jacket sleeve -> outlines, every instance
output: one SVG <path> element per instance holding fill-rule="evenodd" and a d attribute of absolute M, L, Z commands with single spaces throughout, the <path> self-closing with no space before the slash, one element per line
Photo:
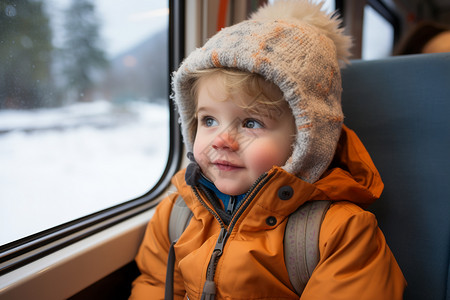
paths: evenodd
<path fill-rule="evenodd" d="M 322 224 L 319 240 L 319 246 L 321 258 L 308 283 L 301 297 L 302 300 L 323 299 L 359 299 L 363 300 L 376 299 L 383 299 L 398 300 L 403 299 L 403 293 L 406 283 L 402 273 L 393 255 L 386 242 L 383 234 L 379 228 L 375 217 L 372 213 L 365 211 L 350 203 L 340 202 L 331 206 Z"/>
<path fill-rule="evenodd" d="M 165 283 L 168 253 L 171 245 L 168 235 L 168 227 L 170 214 L 172 210 L 173 204 L 179 194 L 174 193 L 163 200 L 157 207 L 154 215 L 148 224 L 145 235 L 135 260 L 140 271 L 141 275 L 135 279 L 132 285 L 131 295 L 129 299 L 134 300 L 147 299 L 164 299 Z M 180 274 L 175 266 L 174 275 L 174 299 L 178 298 L 183 299 L 184 295 L 184 287 L 180 279 Z M 179 297 L 175 294 L 181 294 Z"/>

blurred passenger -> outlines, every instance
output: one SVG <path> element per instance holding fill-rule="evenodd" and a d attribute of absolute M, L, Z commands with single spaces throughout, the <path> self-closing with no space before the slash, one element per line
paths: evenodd
<path fill-rule="evenodd" d="M 397 55 L 429 53 L 450 52 L 450 27 L 440 24 L 428 21 L 424 21 L 419 23 L 406 35 L 397 48 L 394 54 Z"/>

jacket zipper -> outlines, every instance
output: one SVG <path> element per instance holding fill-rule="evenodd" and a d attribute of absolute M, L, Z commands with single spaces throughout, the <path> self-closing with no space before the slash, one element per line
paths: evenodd
<path fill-rule="evenodd" d="M 229 202 L 228 203 L 226 212 L 230 215 L 232 215 L 234 211 L 237 198 L 236 196 L 230 196 Z"/>
<path fill-rule="evenodd" d="M 221 228 L 218 239 L 210 259 L 207 270 L 206 279 L 203 289 L 201 300 L 213 300 L 215 295 L 215 286 L 214 279 L 215 269 L 217 265 L 218 259 L 222 253 L 223 249 L 228 233 L 225 227 L 224 223 L 220 217 L 202 198 L 199 194 L 197 188 L 193 188 L 194 193 L 200 202 L 214 217 L 219 223 Z"/>
<path fill-rule="evenodd" d="M 197 198 L 200 202 L 215 218 L 219 223 L 221 228 L 224 229 L 225 229 L 225 225 L 224 223 L 218 214 L 208 205 L 205 202 L 199 194 L 197 188 L 193 188 L 194 194 L 195 194 Z"/>
<path fill-rule="evenodd" d="M 219 259 L 223 252 L 224 247 L 229 234 L 231 233 L 235 225 L 243 213 L 250 204 L 255 196 L 264 185 L 272 178 L 274 174 L 270 175 L 270 176 L 265 173 L 258 178 L 249 190 L 249 191 L 243 200 L 237 207 L 227 230 L 223 222 L 218 214 L 206 204 L 195 189 L 194 190 L 202 205 L 219 221 L 221 228 L 216 244 L 210 259 L 208 266 L 205 283 L 203 289 L 201 300 L 213 300 L 215 296 L 216 286 L 215 288 L 214 278 L 217 264 Z"/>
<path fill-rule="evenodd" d="M 231 233 L 235 225 L 241 216 L 248 206 L 249 206 L 256 195 L 261 189 L 275 174 L 271 174 L 269 177 L 269 175 L 265 173 L 258 178 L 249 190 L 249 191 L 245 197 L 241 202 L 236 209 L 235 213 L 232 218 L 228 227 L 228 232 Z"/>

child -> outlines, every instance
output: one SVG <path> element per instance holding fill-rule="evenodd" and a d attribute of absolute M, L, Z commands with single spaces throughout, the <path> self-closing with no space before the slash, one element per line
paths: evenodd
<path fill-rule="evenodd" d="M 184 140 L 192 161 L 188 168 L 175 175 L 172 181 L 178 191 L 162 201 L 149 224 L 136 260 L 142 274 L 134 281 L 131 299 L 164 299 L 164 294 L 168 253 L 172 242 L 168 236 L 169 219 L 174 203 L 180 194 L 194 215 L 189 224 L 175 245 L 174 296 L 178 299 L 291 299 L 366 299 L 402 299 L 405 280 L 372 214 L 362 209 L 379 197 L 383 188 L 379 175 L 368 154 L 355 134 L 344 126 L 340 101 L 341 83 L 338 61 L 346 61 L 351 40 L 343 34 L 338 20 L 320 11 L 321 6 L 306 1 L 281 1 L 260 10 L 249 20 L 222 30 L 185 60 L 173 77 L 174 97 L 179 112 Z M 297 295 L 290 281 L 284 258 L 283 239 L 288 216 L 306 201 L 329 200 L 333 201 L 322 222 L 319 238 L 320 260 L 301 295 Z"/>

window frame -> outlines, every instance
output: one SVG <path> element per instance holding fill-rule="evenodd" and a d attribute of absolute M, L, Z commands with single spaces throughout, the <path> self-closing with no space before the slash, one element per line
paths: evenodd
<path fill-rule="evenodd" d="M 400 22 L 400 18 L 387 6 L 382 2 L 378 0 L 367 0 L 367 4 L 369 5 L 377 12 L 388 22 L 392 25 L 393 31 L 393 45 L 394 45 L 398 42 L 400 35 L 401 29 Z"/>
<path fill-rule="evenodd" d="M 4 275 L 38 260 L 110 228 L 155 207 L 159 202 L 163 193 L 169 185 L 171 178 L 179 168 L 181 164 L 183 147 L 177 116 L 173 102 L 169 100 L 169 151 L 166 166 L 159 180 L 145 195 L 66 223 L 0 246 L 0 276 Z M 175 70 L 183 58 L 184 50 L 184 0 L 168 0 L 169 10 L 168 38 L 169 64 L 169 75 Z M 168 87 L 170 95 L 170 77 Z"/>
<path fill-rule="evenodd" d="M 362 43 L 364 8 L 367 4 L 383 17 L 383 18 L 393 26 L 393 42 L 394 48 L 398 41 L 401 31 L 400 19 L 398 15 L 381 1 L 379 0 L 366 0 L 362 1 L 356 0 L 335 0 L 335 9 L 340 12 L 347 33 L 351 35 L 353 39 L 353 45 L 352 49 L 353 57 L 350 59 L 361 59 L 362 55 Z"/>

